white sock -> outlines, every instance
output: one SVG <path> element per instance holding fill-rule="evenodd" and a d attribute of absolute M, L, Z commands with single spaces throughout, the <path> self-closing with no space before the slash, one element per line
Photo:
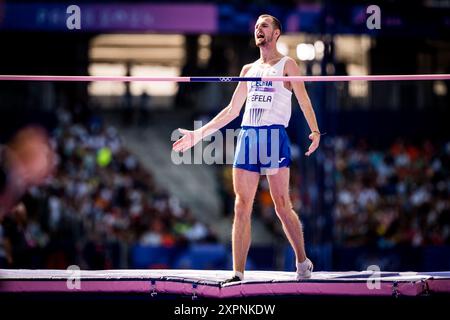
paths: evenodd
<path fill-rule="evenodd" d="M 236 271 L 234 271 L 234 276 L 240 277 L 238 278 L 241 280 L 243 280 L 244 276 L 242 272 Z"/>

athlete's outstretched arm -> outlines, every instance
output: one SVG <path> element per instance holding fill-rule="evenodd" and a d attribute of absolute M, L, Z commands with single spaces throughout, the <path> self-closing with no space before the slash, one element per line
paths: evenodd
<path fill-rule="evenodd" d="M 247 87 L 245 82 L 240 82 L 236 88 L 229 104 L 209 122 L 200 128 L 193 131 L 181 128 L 177 129 L 184 135 L 172 145 L 175 152 L 183 152 L 192 147 L 202 139 L 220 129 L 229 123 L 238 116 L 246 99 L 247 93 Z M 251 65 L 245 65 L 241 71 L 240 76 L 245 76 Z"/>
<path fill-rule="evenodd" d="M 311 130 L 311 135 L 310 133 L 309 138 L 312 142 L 309 147 L 305 155 L 309 156 L 311 154 L 318 148 L 320 141 L 320 130 L 319 130 L 314 110 L 304 84 L 304 82 L 300 82 L 292 81 L 291 84 L 296 97 L 299 103 L 301 109 Z M 299 66 L 297 64 L 293 59 L 289 59 L 286 63 L 286 72 L 288 76 L 299 76 L 301 75 Z"/>

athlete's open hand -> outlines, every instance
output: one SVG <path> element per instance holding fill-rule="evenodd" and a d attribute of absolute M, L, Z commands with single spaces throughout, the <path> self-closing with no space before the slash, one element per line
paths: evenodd
<path fill-rule="evenodd" d="M 185 129 L 180 128 L 178 129 L 183 135 L 183 136 L 175 142 L 173 144 L 172 149 L 176 152 L 184 152 L 192 147 L 201 140 L 201 134 L 197 131 L 193 131 Z"/>
<path fill-rule="evenodd" d="M 318 147 L 320 142 L 320 134 L 316 132 L 312 132 L 309 136 L 309 139 L 313 141 L 312 142 L 309 147 L 307 152 L 305 154 L 306 156 L 310 156 Z"/>

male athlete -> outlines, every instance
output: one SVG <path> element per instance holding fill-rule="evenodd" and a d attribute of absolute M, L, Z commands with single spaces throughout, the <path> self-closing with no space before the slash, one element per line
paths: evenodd
<path fill-rule="evenodd" d="M 309 138 L 312 142 L 304 155 L 309 156 L 318 148 L 320 141 L 320 133 L 313 108 L 303 82 L 256 81 L 252 82 L 239 82 L 230 102 L 220 113 L 204 126 L 194 131 L 178 129 L 184 136 L 173 144 L 173 151 L 184 152 L 206 137 L 229 123 L 239 115 L 244 102 L 246 102 L 241 131 L 238 138 L 233 167 L 233 182 L 235 194 L 234 220 L 232 231 L 233 277 L 224 282 L 243 281 L 246 262 L 251 240 L 251 214 L 253 204 L 261 173 L 267 175 L 271 195 L 277 216 L 281 221 L 284 231 L 295 252 L 297 273 L 297 280 L 310 277 L 314 264 L 306 257 L 302 227 L 299 218 L 292 208 L 289 193 L 289 166 L 291 162 L 289 140 L 286 131 L 291 114 L 291 96 L 294 92 L 311 131 Z M 255 41 L 260 51 L 260 59 L 243 67 L 240 76 L 251 77 L 278 76 L 300 76 L 300 70 L 295 60 L 280 53 L 275 46 L 283 28 L 277 18 L 265 14 L 258 17 L 254 32 Z M 262 153 L 270 152 L 268 157 Z M 273 159 L 275 153 L 277 158 Z"/>

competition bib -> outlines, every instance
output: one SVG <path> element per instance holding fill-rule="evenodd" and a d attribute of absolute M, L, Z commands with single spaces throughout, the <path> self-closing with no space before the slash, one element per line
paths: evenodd
<path fill-rule="evenodd" d="M 247 99 L 247 103 L 249 108 L 254 109 L 263 109 L 267 110 L 272 108 L 275 89 L 272 85 L 272 81 L 257 81 L 252 83 L 252 87 L 248 94 Z"/>

